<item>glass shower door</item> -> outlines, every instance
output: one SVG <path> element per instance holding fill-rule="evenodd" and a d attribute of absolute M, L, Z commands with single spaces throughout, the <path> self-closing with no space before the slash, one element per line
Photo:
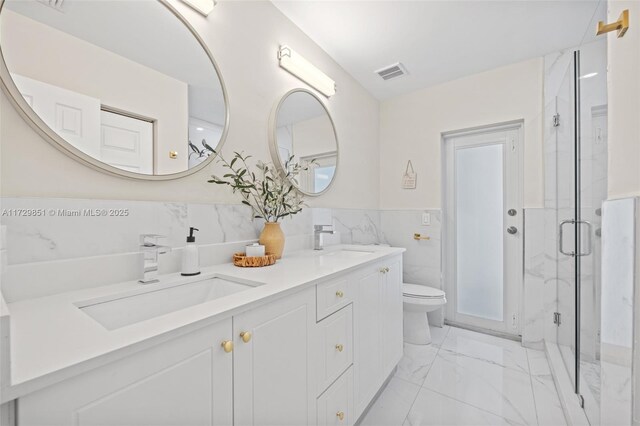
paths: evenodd
<path fill-rule="evenodd" d="M 598 424 L 600 419 L 600 349 L 601 237 L 600 233 L 602 204 L 607 195 L 607 120 L 606 39 L 584 45 L 580 49 L 580 202 L 580 215 L 583 222 L 581 238 L 582 252 L 580 258 L 580 338 L 579 355 L 580 359 L 579 390 L 582 397 L 585 412 L 591 424 Z"/>
<path fill-rule="evenodd" d="M 577 76 L 578 70 L 578 56 L 577 51 L 571 60 L 556 99 L 556 114 L 553 121 L 556 139 L 556 209 L 558 228 L 557 283 L 557 312 L 555 320 L 557 324 L 557 342 L 566 368 L 577 390 L 578 359 L 577 354 L 579 334 L 575 331 L 579 313 L 576 307 L 578 285 L 577 266 L 578 258 L 576 254 L 577 221 L 578 217 L 576 207 L 579 184 L 579 152 L 578 135 L 579 115 L 577 106 L 579 80 Z"/>
<path fill-rule="evenodd" d="M 580 51 L 574 53 L 556 100 L 556 117 L 554 121 L 556 141 L 556 209 L 558 228 L 557 280 L 557 310 L 558 314 L 557 341 L 565 366 L 574 384 L 575 391 L 590 421 L 594 424 L 599 423 L 600 365 L 600 239 L 601 206 L 607 195 L 607 105 L 606 78 L 606 44 L 601 41 L 582 46 Z"/>

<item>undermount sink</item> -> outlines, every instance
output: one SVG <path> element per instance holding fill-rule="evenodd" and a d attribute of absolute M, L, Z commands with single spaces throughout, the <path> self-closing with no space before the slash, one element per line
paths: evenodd
<path fill-rule="evenodd" d="M 374 251 L 359 250 L 353 249 L 340 249 L 336 250 L 330 251 L 320 254 L 320 256 L 327 257 L 325 256 L 350 257 L 360 257 L 372 254 Z"/>
<path fill-rule="evenodd" d="M 142 321 L 153 318 L 253 288 L 261 284 L 257 283 L 250 284 L 238 282 L 223 278 L 216 277 L 193 282 L 186 283 L 129 295 L 117 295 L 112 299 L 106 300 L 82 302 L 76 305 L 79 309 L 109 330 L 113 330 Z"/>

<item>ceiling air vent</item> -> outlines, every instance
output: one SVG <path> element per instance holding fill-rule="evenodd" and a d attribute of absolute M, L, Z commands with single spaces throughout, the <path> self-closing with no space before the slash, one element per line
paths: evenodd
<path fill-rule="evenodd" d="M 388 80 L 402 76 L 407 74 L 406 68 L 399 62 L 375 71 L 383 80 Z"/>
<path fill-rule="evenodd" d="M 40 3 L 62 12 L 63 10 L 63 6 L 64 0 L 38 0 Z"/>

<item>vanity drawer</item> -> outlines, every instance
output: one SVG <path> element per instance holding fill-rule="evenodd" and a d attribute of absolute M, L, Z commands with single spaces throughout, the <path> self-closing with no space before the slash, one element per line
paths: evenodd
<path fill-rule="evenodd" d="M 352 425 L 354 421 L 353 379 L 353 367 L 351 367 L 337 380 L 318 398 L 317 409 L 317 426 L 345 426 Z"/>
<path fill-rule="evenodd" d="M 317 324 L 319 328 L 319 346 L 317 351 L 319 367 L 317 370 L 318 377 L 318 395 L 322 392 L 352 364 L 353 360 L 353 310 L 351 304 L 346 307 L 326 318 Z"/>
<path fill-rule="evenodd" d="M 344 277 L 316 285 L 317 297 L 317 320 L 319 321 L 335 312 L 353 301 L 348 279 Z"/>

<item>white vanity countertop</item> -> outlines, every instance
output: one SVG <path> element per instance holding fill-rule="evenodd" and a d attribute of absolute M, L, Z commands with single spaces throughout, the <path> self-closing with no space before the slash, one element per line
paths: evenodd
<path fill-rule="evenodd" d="M 305 250 L 289 254 L 272 266 L 261 268 L 239 268 L 230 263 L 204 268 L 198 277 L 181 277 L 178 273 L 162 276 L 159 283 L 143 285 L 134 281 L 76 291 L 16 302 L 8 304 L 11 327 L 11 385 L 3 384 L 1 402 L 7 401 L 126 356 L 130 354 L 255 307 L 268 301 L 362 266 L 405 251 L 405 249 L 379 246 L 340 246 L 329 247 L 322 252 Z M 259 282 L 263 285 L 120 328 L 109 331 L 75 305 L 81 302 L 134 290 L 148 291 L 179 282 L 197 281 L 217 276 L 244 281 Z M 371 251 L 371 253 L 356 257 L 325 254 L 341 249 Z"/>

